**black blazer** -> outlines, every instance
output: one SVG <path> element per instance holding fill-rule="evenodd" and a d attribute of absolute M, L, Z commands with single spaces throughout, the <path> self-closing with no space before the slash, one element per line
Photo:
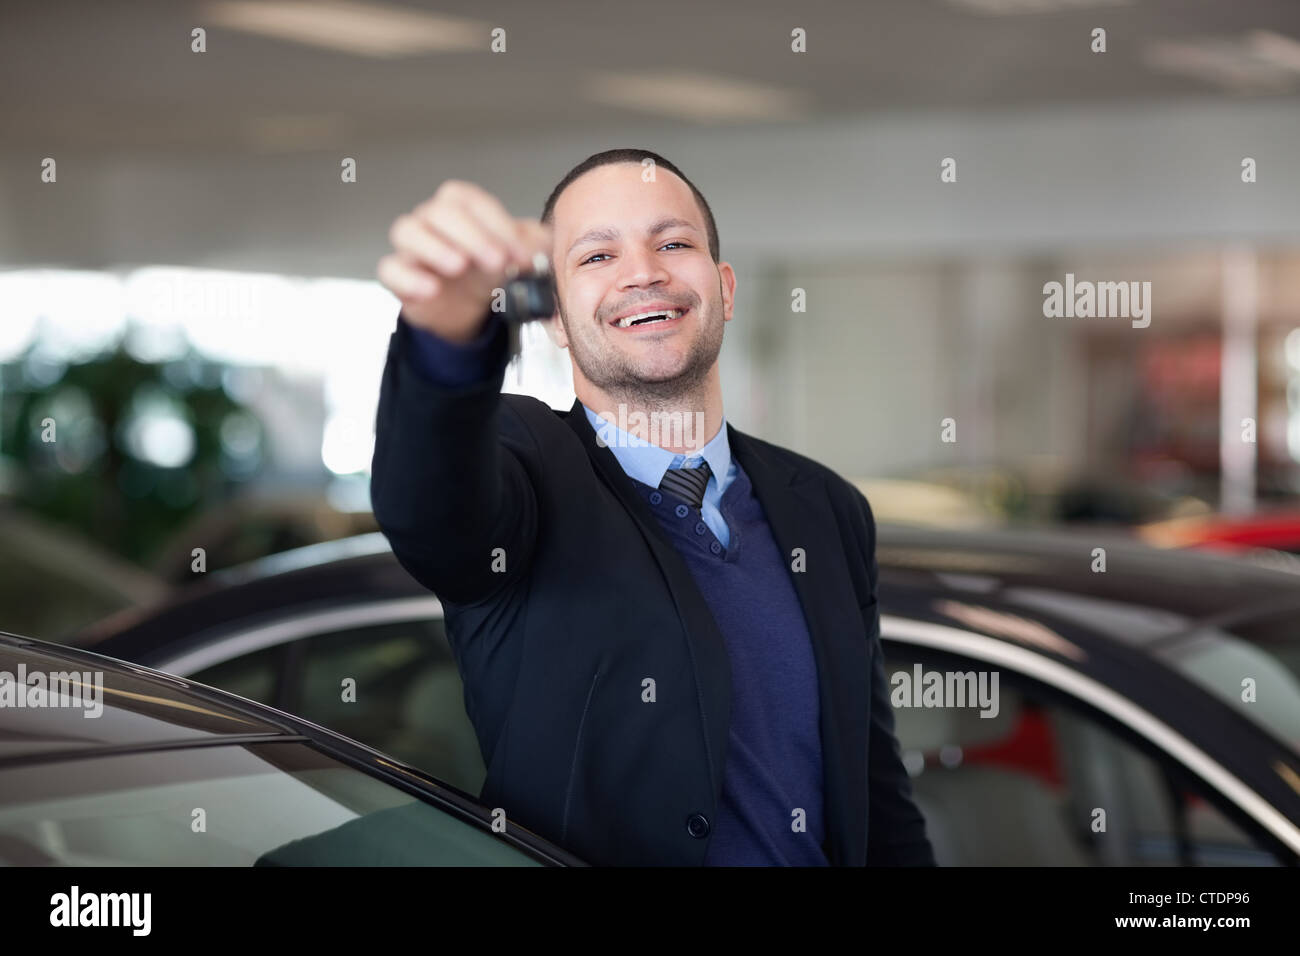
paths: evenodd
<path fill-rule="evenodd" d="M 600 446 L 579 402 L 562 414 L 533 398 L 500 394 L 504 364 L 488 382 L 454 389 L 431 384 L 411 365 L 405 329 L 391 337 L 379 402 L 372 479 L 373 512 L 404 568 L 444 601 L 450 640 L 487 769 L 481 800 L 595 865 L 701 865 L 720 800 L 729 728 L 730 668 L 723 638 L 691 574 L 609 449 Z M 866 499 L 844 480 L 814 461 L 729 428 L 731 452 L 748 474 L 782 552 L 804 549 L 807 570 L 790 572 L 812 636 L 820 688 L 827 851 L 832 865 L 933 865 L 933 855 L 897 747 L 880 642 L 874 519 Z M 642 700 L 645 679 L 654 679 L 655 701 Z"/>

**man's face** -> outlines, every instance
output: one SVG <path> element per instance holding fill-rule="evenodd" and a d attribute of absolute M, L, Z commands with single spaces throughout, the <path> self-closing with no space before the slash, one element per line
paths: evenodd
<path fill-rule="evenodd" d="M 578 374 L 605 392 L 671 398 L 697 388 L 717 362 L 725 323 L 732 318 L 735 277 L 730 265 L 712 261 L 703 214 L 688 186 L 672 172 L 657 167 L 654 182 L 643 182 L 641 165 L 621 162 L 590 170 L 568 186 L 554 206 L 554 262 L 560 303 L 560 326 L 552 330 L 558 345 L 569 348 Z M 678 309 L 674 317 L 624 326 L 617 320 L 630 314 Z"/>

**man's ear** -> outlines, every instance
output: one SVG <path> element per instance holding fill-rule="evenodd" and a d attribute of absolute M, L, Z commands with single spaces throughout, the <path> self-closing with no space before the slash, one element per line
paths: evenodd
<path fill-rule="evenodd" d="M 553 343 L 560 349 L 568 349 L 568 340 L 561 320 L 558 311 L 542 323 L 548 335 Z"/>
<path fill-rule="evenodd" d="M 720 282 L 720 290 L 723 302 L 724 321 L 730 322 L 734 315 L 735 293 L 737 278 L 733 268 L 730 263 L 724 261 L 717 264 Z"/>

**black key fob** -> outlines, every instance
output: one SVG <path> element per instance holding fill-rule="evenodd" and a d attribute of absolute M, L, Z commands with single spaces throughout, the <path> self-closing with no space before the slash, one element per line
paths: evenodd
<path fill-rule="evenodd" d="M 511 278 L 504 286 L 505 308 L 501 318 L 514 326 L 529 321 L 548 319 L 555 313 L 555 291 L 552 276 L 547 258 L 543 253 L 537 253 L 534 258 L 533 272 Z"/>

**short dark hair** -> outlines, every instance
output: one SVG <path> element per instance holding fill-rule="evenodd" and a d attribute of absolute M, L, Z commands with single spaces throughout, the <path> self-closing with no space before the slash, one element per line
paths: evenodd
<path fill-rule="evenodd" d="M 704 216 L 710 255 L 715 263 L 720 262 L 720 252 L 717 228 L 712 212 L 702 193 L 673 163 L 649 150 L 637 148 L 616 148 L 593 154 L 569 171 L 551 193 L 544 206 L 541 221 L 549 226 L 553 225 L 554 208 L 562 192 L 575 180 L 588 171 L 602 166 L 621 163 L 633 163 L 640 166 L 647 157 L 658 167 L 665 168 L 679 177 L 689 186 Z"/>

